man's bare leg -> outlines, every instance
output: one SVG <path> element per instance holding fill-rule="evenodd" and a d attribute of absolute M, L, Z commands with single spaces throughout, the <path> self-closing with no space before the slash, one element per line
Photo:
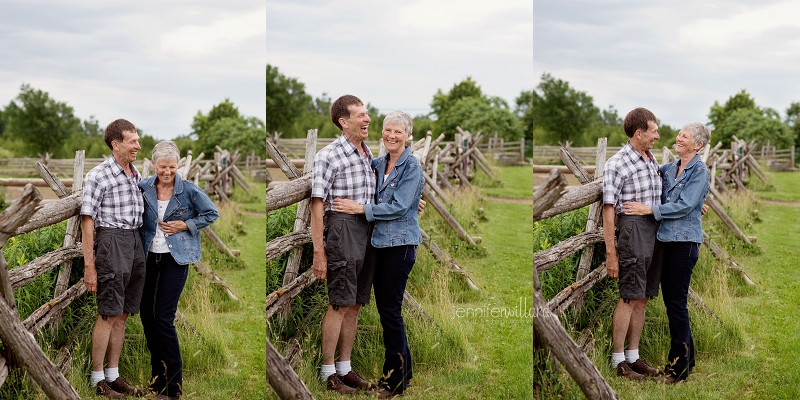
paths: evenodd
<path fill-rule="evenodd" d="M 336 348 L 340 338 L 344 317 L 349 307 L 339 307 L 336 311 L 333 306 L 330 305 L 323 320 L 322 339 L 322 350 L 323 356 L 322 365 L 334 365 Z"/>
<path fill-rule="evenodd" d="M 109 346 L 110 338 L 113 325 L 112 316 L 105 320 L 99 315 L 93 329 L 92 336 L 92 371 L 103 371 L 104 359 Z"/>
<path fill-rule="evenodd" d="M 626 348 L 628 350 L 635 350 L 639 349 L 639 344 L 645 319 L 645 315 L 648 298 L 646 297 L 642 299 L 632 300 L 630 304 L 634 305 L 630 317 L 630 321 L 627 333 L 628 344 Z"/>
<path fill-rule="evenodd" d="M 115 317 L 109 317 L 109 321 L 112 322 L 112 325 L 108 347 L 106 354 L 107 360 L 107 368 L 116 368 L 119 366 L 119 362 L 122 346 L 123 346 L 126 323 L 128 312 L 123 312 L 123 314 Z"/>
<path fill-rule="evenodd" d="M 338 342 L 339 356 L 338 361 L 348 361 L 351 359 L 351 355 L 357 330 L 358 315 L 361 305 L 360 303 L 357 303 L 353 306 L 347 307 L 343 320 Z"/>
<path fill-rule="evenodd" d="M 620 299 L 616 307 L 613 317 L 612 348 L 612 353 L 622 353 L 625 347 L 625 339 L 629 329 L 632 317 L 632 313 L 634 309 L 634 299 L 627 303 L 622 299 Z"/>

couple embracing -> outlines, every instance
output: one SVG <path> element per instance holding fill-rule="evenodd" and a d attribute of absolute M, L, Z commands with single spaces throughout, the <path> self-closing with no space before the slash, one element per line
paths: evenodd
<path fill-rule="evenodd" d="M 704 124 L 694 122 L 684 125 L 676 139 L 677 161 L 659 166 L 650 150 L 659 138 L 656 116 L 646 108 L 636 108 L 626 115 L 623 125 L 626 134 L 630 139 L 624 147 L 607 161 L 603 173 L 603 232 L 606 245 L 606 266 L 609 276 L 618 280 L 620 298 L 613 316 L 612 351 L 611 362 L 618 375 L 635 380 L 643 380 L 648 376 L 659 382 L 672 384 L 685 380 L 692 371 L 695 364 L 695 349 L 686 305 L 691 275 L 699 255 L 699 247 L 703 240 L 701 224 L 705 198 L 709 190 L 709 171 L 698 153 L 710 140 L 710 131 Z M 660 284 L 669 322 L 671 341 L 668 357 L 664 370 L 654 368 L 639 357 L 639 343 L 644 323 L 647 302 L 658 295 Z"/>

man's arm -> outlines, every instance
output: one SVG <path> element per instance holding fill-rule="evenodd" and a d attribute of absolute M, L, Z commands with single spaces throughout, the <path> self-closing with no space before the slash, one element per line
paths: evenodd
<path fill-rule="evenodd" d="M 82 215 L 82 248 L 84 259 L 84 285 L 89 293 L 95 293 L 97 290 L 97 273 L 95 268 L 94 245 L 94 221 L 90 215 Z"/>
<path fill-rule="evenodd" d="M 603 208 L 603 235 L 606 247 L 606 265 L 608 276 L 614 279 L 617 279 L 619 275 L 619 270 L 618 257 L 616 249 L 615 232 L 615 215 L 616 213 L 614 205 L 610 204 L 605 204 Z"/>
<path fill-rule="evenodd" d="M 311 197 L 311 232 L 313 247 L 313 272 L 316 278 L 320 280 L 325 280 L 327 275 L 327 259 L 325 253 L 325 246 L 323 237 L 324 227 L 323 221 L 324 213 L 324 204 L 322 199 L 317 197 Z"/>

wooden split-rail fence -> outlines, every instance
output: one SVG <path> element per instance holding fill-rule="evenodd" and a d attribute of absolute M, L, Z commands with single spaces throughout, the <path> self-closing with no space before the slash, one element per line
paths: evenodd
<path fill-rule="evenodd" d="M 267 153 L 290 181 L 282 183 L 267 184 L 266 208 L 267 213 L 299 202 L 292 232 L 267 243 L 266 256 L 267 263 L 286 252 L 291 252 L 287 261 L 282 287 L 267 295 L 266 310 L 268 321 L 274 314 L 284 318 L 288 313 L 291 302 L 301 291 L 316 280 L 311 268 L 299 275 L 300 259 L 303 245 L 312 242 L 309 229 L 310 217 L 311 169 L 318 146 L 316 130 L 309 130 L 302 163 L 294 162 L 271 141 L 267 139 Z M 460 145 L 451 143 L 443 144 L 444 134 L 432 141 L 430 133 L 410 146 L 421 163 L 426 184 L 423 189 L 423 197 L 440 215 L 462 240 L 474 245 L 480 242 L 482 238 L 471 236 L 449 212 L 445 206 L 451 202 L 450 197 L 457 192 L 456 185 L 462 189 L 471 188 L 470 181 L 479 168 L 494 180 L 489 164 L 477 146 L 482 136 L 461 130 L 458 135 Z M 282 398 L 311 398 L 310 392 L 292 370 L 292 363 L 286 360 L 295 360 L 299 346 L 287 346 L 287 354 L 281 355 L 273 346 L 267 338 L 267 373 L 270 384 Z M 462 267 L 425 232 L 421 230 L 423 243 L 435 260 L 463 279 L 470 288 L 477 291 L 478 287 Z M 405 291 L 403 303 L 429 322 L 436 323 L 409 293 Z M 386 153 L 381 143 L 376 143 L 380 156 Z M 440 162 L 445 164 L 441 172 L 438 166 Z M 303 167 L 303 172 L 298 169 L 297 164 Z"/>
<path fill-rule="evenodd" d="M 534 254 L 534 349 L 548 349 L 558 363 L 562 364 L 588 398 L 613 399 L 619 398 L 587 356 L 593 347 L 592 327 L 588 327 L 580 334 L 577 342 L 568 334 L 557 317 L 570 307 L 580 308 L 585 295 L 595 284 L 608 276 L 604 263 L 593 269 L 591 263 L 595 243 L 604 241 L 602 230 L 602 171 L 607 158 L 606 138 L 601 138 L 598 143 L 592 176 L 568 149 L 562 147 L 559 151 L 560 159 L 566 167 L 580 182 L 583 186 L 567 188 L 567 181 L 558 168 L 552 168 L 548 180 L 534 189 L 534 222 L 590 205 L 589 214 L 584 232 Z M 738 183 L 740 167 L 747 163 L 748 170 L 763 180 L 763 173 L 750 155 L 754 144 L 735 140 L 735 150 L 728 156 L 719 156 L 707 145 L 703 152 L 703 160 L 712 171 L 723 170 L 713 187 L 725 187 L 725 193 L 733 193 L 726 186 L 732 182 L 735 190 L 746 190 L 745 186 Z M 576 276 L 576 281 L 548 300 L 543 297 L 538 274 L 546 270 L 577 251 L 582 251 Z M 748 285 L 756 286 L 742 266 L 704 232 L 705 244 L 715 257 L 729 269 L 740 275 Z M 756 239 L 744 234 L 718 203 L 726 200 L 715 190 L 711 190 L 707 198 L 707 203 L 726 225 L 742 242 L 751 243 Z M 710 315 L 714 315 L 713 310 L 706 306 L 701 297 L 690 288 L 689 297 L 693 304 Z M 663 150 L 663 164 L 675 158 L 666 146 Z"/>
<path fill-rule="evenodd" d="M 13 182 L 11 184 L 24 184 L 23 193 L 0 214 L 0 300 L 0 337 L 4 346 L 0 354 L 0 387 L 6 381 L 11 367 L 22 367 L 50 399 L 79 399 L 78 394 L 63 375 L 71 366 L 70 346 L 64 346 L 55 358 L 55 363 L 49 359 L 33 336 L 48 324 L 57 325 L 64 310 L 76 299 L 86 293 L 83 278 L 69 287 L 72 260 L 83 256 L 80 240 L 80 212 L 85 164 L 84 151 L 77 151 L 73 164 L 73 178 L 66 184 L 41 161 L 31 165 L 40 173 L 41 179 Z M 37 258 L 22 266 L 9 270 L 1 249 L 9 238 L 68 220 L 62 247 Z M 54 268 L 59 268 L 53 299 L 43 304 L 24 320 L 20 320 L 13 292 Z M 197 272 L 223 288 L 231 299 L 239 301 L 225 281 L 203 262 L 192 264 Z M 230 256 L 238 256 L 239 250 L 230 250 L 209 227 L 205 227 L 202 231 L 220 251 Z M 59 199 L 45 204 L 36 186 L 48 186 L 58 195 Z M 191 326 L 178 311 L 175 316 L 185 325 Z M 3 354 L 11 354 L 8 360 Z M 182 163 L 189 165 L 184 157 Z"/>

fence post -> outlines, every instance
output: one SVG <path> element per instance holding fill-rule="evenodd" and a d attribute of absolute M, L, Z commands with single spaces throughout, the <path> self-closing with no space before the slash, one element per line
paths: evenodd
<path fill-rule="evenodd" d="M 524 152 L 525 150 L 525 139 L 523 136 L 520 140 L 520 164 L 524 164 L 525 162 Z"/>

